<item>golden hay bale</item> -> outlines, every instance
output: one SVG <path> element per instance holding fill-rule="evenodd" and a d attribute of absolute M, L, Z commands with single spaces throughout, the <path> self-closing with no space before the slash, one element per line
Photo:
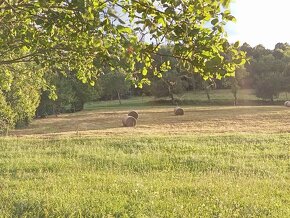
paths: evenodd
<path fill-rule="evenodd" d="M 132 127 L 136 126 L 137 122 L 137 121 L 134 117 L 130 116 L 126 116 L 128 115 L 124 116 L 122 120 L 123 126 L 128 127 Z"/>
<path fill-rule="evenodd" d="M 137 120 L 139 116 L 139 114 L 135 111 L 130 111 L 128 114 L 128 116 L 132 116 L 133 117 Z"/>
<path fill-rule="evenodd" d="M 284 105 L 287 107 L 290 107 L 290 101 L 286 101 Z"/>
<path fill-rule="evenodd" d="M 174 114 L 177 115 L 184 115 L 184 110 L 182 108 L 178 107 L 177 106 L 174 110 Z"/>

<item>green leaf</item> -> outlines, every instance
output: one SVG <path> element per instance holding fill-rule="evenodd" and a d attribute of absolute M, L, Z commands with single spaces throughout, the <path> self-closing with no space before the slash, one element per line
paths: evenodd
<path fill-rule="evenodd" d="M 126 33 L 131 34 L 132 33 L 132 29 L 131 28 L 120 25 L 119 26 L 118 24 L 117 29 L 120 33 Z"/>
<path fill-rule="evenodd" d="M 218 24 L 219 20 L 220 19 L 216 18 L 212 20 L 211 23 L 214 27 L 215 26 Z"/>
<path fill-rule="evenodd" d="M 237 40 L 234 44 L 234 47 L 239 48 L 240 44 L 239 40 L 238 42 Z"/>
<path fill-rule="evenodd" d="M 166 23 L 163 17 L 161 16 L 159 16 L 157 20 L 157 22 L 163 26 L 164 27 L 166 27 Z"/>
<path fill-rule="evenodd" d="M 142 75 L 145 76 L 146 76 L 148 72 L 147 68 L 144 67 L 142 70 Z"/>

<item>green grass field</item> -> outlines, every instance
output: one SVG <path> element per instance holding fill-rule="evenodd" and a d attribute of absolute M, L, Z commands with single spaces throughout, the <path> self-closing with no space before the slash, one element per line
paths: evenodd
<path fill-rule="evenodd" d="M 227 134 L 222 135 L 180 136 L 102 137 L 70 139 L 2 139 L 0 144 L 1 154 L 0 168 L 1 176 L 0 215 L 6 217 L 80 217 L 84 216 L 99 217 L 107 216 L 120 217 L 290 217 L 290 207 L 289 144 L 290 136 L 286 134 L 268 135 L 239 135 Z"/>
<path fill-rule="evenodd" d="M 201 90 L 185 92 L 185 93 L 179 95 L 175 95 L 176 98 L 180 100 L 183 105 L 205 106 L 210 105 L 217 105 L 221 106 L 226 105 L 233 105 L 234 99 L 233 95 L 230 89 L 218 89 L 210 91 L 211 102 L 209 102 L 205 91 Z M 122 104 L 120 106 L 118 100 L 93 102 L 86 104 L 85 107 L 86 110 L 94 110 L 100 108 L 120 108 L 133 107 L 138 108 L 150 107 L 158 105 L 161 106 L 170 104 L 170 98 L 155 98 L 151 96 L 146 96 L 144 97 L 134 97 L 127 99 L 122 100 Z M 258 105 L 273 104 L 270 102 L 264 101 L 256 97 L 254 90 L 250 89 L 243 89 L 238 91 L 238 104 L 246 106 L 253 105 Z M 279 105 L 290 98 L 290 93 L 281 93 L 275 100 L 274 104 Z"/>
<path fill-rule="evenodd" d="M 185 116 L 173 116 L 173 106 L 149 106 L 142 98 L 129 99 L 121 106 L 112 102 L 87 104 L 87 110 L 77 113 L 35 120 L 29 128 L 11 131 L 11 137 L 0 137 L 0 217 L 230 217 L 290 217 L 290 126 L 289 121 L 290 109 L 282 106 L 185 106 Z M 136 128 L 125 128 L 121 126 L 121 119 L 130 109 L 138 108 L 140 117 Z M 111 104 L 110 108 L 104 105 Z"/>

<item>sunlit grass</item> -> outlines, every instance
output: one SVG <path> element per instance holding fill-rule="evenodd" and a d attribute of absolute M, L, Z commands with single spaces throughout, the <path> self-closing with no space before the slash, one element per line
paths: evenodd
<path fill-rule="evenodd" d="M 187 105 L 193 105 L 197 106 L 208 105 L 233 105 L 234 97 L 230 89 L 217 89 L 210 91 L 210 97 L 211 101 L 209 102 L 205 91 L 201 90 L 189 91 L 182 94 L 175 95 L 176 99 L 180 99 L 180 104 Z M 141 97 L 132 97 L 121 100 L 122 104 L 119 104 L 119 100 L 90 102 L 85 105 L 85 110 L 92 110 L 108 108 L 112 109 L 117 108 L 136 107 L 134 108 L 170 105 L 172 101 L 168 98 L 155 98 L 152 96 L 145 96 Z M 242 105 L 257 105 L 270 104 L 272 103 L 263 101 L 255 96 L 255 91 L 251 89 L 240 89 L 237 94 L 238 102 Z M 277 101 L 282 102 L 290 99 L 290 93 L 282 93 L 274 100 Z"/>
<path fill-rule="evenodd" d="M 60 217 L 67 216 L 88 216 L 145 217 L 262 217 L 290 217 L 290 192 L 289 149 L 290 135 L 286 134 L 268 135 L 240 135 L 226 134 L 224 135 L 180 136 L 108 137 L 65 139 L 1 139 L 0 180 L 0 216 Z"/>

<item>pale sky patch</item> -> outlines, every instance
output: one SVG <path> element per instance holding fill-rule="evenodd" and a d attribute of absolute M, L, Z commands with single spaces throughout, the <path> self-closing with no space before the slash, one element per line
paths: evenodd
<path fill-rule="evenodd" d="M 255 45 L 261 44 L 270 49 L 273 49 L 276 43 L 281 42 L 286 42 L 290 43 L 290 0 L 236 0 L 232 3 L 231 8 L 232 14 L 236 17 L 237 21 L 236 23 L 232 23 L 227 25 L 227 30 L 230 43 L 231 42 L 240 41 L 241 43 L 246 42 L 252 46 L 257 46 Z"/>

